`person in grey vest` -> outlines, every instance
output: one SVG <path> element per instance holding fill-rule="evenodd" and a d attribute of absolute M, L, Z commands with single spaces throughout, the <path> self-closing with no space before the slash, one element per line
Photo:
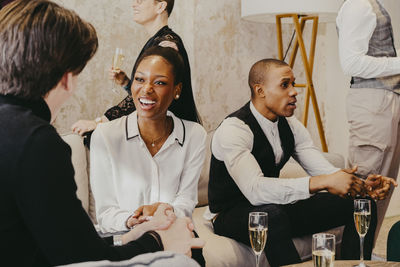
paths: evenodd
<path fill-rule="evenodd" d="M 206 219 L 212 219 L 215 233 L 234 239 L 250 246 L 248 231 L 248 213 L 254 211 L 268 212 L 268 236 L 265 251 L 267 259 L 272 267 L 301 262 L 300 257 L 293 243 L 292 238 L 323 231 L 345 224 L 341 253 L 344 259 L 359 259 L 359 238 L 354 226 L 353 217 L 353 200 L 349 197 L 365 193 L 365 185 L 370 186 L 371 175 L 365 183 L 352 174 L 357 170 L 341 170 L 332 166 L 322 155 L 314 145 L 309 134 L 303 125 L 293 116 L 296 105 L 297 92 L 294 86 L 295 79 L 292 70 L 285 62 L 274 59 L 263 59 L 254 64 L 249 72 L 249 84 L 251 92 L 251 100 L 238 110 L 227 117 L 216 130 L 211 145 L 212 156 L 210 165 L 209 198 L 209 210 L 205 214 Z M 278 179 L 280 171 L 290 157 L 294 158 L 310 176 L 294 179 Z M 366 258 L 370 258 L 376 223 L 375 203 L 373 205 L 370 228 L 366 237 L 364 251 Z M 383 190 L 378 185 L 374 190 Z M 329 192 L 319 192 L 325 189 Z"/>
<path fill-rule="evenodd" d="M 399 129 L 400 117 L 400 59 L 397 55 L 394 45 L 393 33 L 391 19 L 387 11 L 383 6 L 380 0 L 348 0 L 343 3 L 336 20 L 339 37 L 339 55 L 344 74 L 352 76 L 350 88 L 347 98 L 347 115 L 350 133 L 348 162 L 349 166 L 358 166 L 358 173 L 365 177 L 373 172 L 397 179 L 400 160 L 400 133 Z M 392 192 L 391 191 L 385 200 L 378 201 L 378 220 L 377 235 L 389 203 Z"/>

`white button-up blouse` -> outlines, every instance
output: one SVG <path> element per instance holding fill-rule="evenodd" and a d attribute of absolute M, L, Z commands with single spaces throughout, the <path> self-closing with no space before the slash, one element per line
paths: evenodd
<path fill-rule="evenodd" d="M 90 172 L 90 181 L 95 201 L 97 221 L 102 232 L 112 232 L 126 230 L 126 220 L 139 206 L 159 202 L 164 202 L 173 206 L 175 212 L 178 217 L 186 216 L 190 217 L 197 203 L 197 192 L 198 182 L 205 156 L 205 147 L 206 133 L 203 127 L 197 123 L 179 119 L 170 112 L 166 115 L 173 117 L 174 129 L 157 154 L 152 157 L 140 135 L 137 122 L 137 112 L 107 123 L 99 124 L 91 138 L 91 144 L 90 157 L 91 161 Z"/>

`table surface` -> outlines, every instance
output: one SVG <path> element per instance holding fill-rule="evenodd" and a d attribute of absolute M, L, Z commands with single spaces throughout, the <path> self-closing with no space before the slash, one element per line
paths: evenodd
<path fill-rule="evenodd" d="M 400 267 L 400 262 L 391 262 L 373 261 L 365 261 L 366 265 L 370 267 Z M 359 261 L 352 261 L 354 260 L 349 261 L 345 261 L 337 260 L 334 265 L 336 267 L 350 267 L 359 263 Z M 285 266 L 287 267 L 291 266 L 292 267 L 313 267 L 313 263 L 312 261 L 308 261 L 300 264 L 290 265 Z"/>

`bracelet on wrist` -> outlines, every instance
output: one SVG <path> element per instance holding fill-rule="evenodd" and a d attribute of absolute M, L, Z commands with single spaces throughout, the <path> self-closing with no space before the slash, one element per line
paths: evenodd
<path fill-rule="evenodd" d="M 122 239 L 122 235 L 114 235 L 113 238 L 113 245 L 116 246 L 122 246 L 123 244 Z"/>

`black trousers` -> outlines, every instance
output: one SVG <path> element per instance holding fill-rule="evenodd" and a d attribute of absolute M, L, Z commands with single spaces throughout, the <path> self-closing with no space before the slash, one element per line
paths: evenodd
<path fill-rule="evenodd" d="M 258 206 L 253 206 L 248 203 L 241 203 L 234 207 L 220 213 L 214 222 L 214 233 L 231 238 L 250 246 L 250 242 L 248 232 L 248 213 L 254 211 L 262 211 L 268 213 L 268 234 L 266 246 L 264 251 L 271 266 L 272 267 L 302 262 L 293 242 L 292 238 L 325 231 L 340 226 L 344 225 L 345 229 L 343 235 L 341 247 L 341 259 L 359 259 L 360 251 L 359 236 L 355 228 L 353 216 L 353 209 L 354 205 L 352 199 L 346 199 L 327 193 L 318 193 L 308 199 L 285 205 L 269 204 Z M 370 227 L 364 241 L 364 259 L 370 259 L 373 247 L 373 239 L 375 232 L 377 220 L 375 202 L 371 199 L 371 220 Z"/>

